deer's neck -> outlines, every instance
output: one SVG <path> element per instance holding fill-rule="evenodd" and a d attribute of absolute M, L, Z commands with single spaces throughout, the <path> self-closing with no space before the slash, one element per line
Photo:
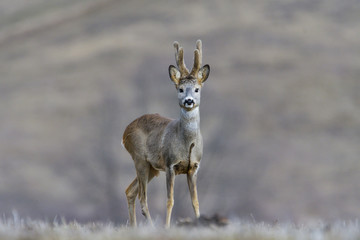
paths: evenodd
<path fill-rule="evenodd" d="M 187 138 L 191 139 L 195 137 L 199 134 L 200 130 L 200 120 L 199 107 L 196 107 L 190 111 L 184 110 L 186 109 L 181 108 L 180 119 L 180 129 L 182 133 L 183 133 L 185 138 Z"/>

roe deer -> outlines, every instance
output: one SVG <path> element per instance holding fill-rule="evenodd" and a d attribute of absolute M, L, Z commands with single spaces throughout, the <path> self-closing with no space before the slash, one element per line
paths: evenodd
<path fill-rule="evenodd" d="M 166 228 L 170 226 L 171 214 L 174 202 L 174 185 L 175 175 L 180 174 L 187 174 L 187 180 L 194 211 L 198 219 L 200 215 L 196 184 L 197 172 L 199 168 L 203 150 L 203 142 L 199 127 L 200 121 L 199 109 L 200 101 L 200 94 L 202 86 L 208 77 L 210 72 L 210 65 L 201 66 L 202 56 L 202 45 L 201 40 L 197 40 L 196 47 L 194 54 L 194 63 L 191 72 L 185 66 L 183 55 L 183 48 L 179 46 L 178 42 L 174 41 L 175 57 L 178 68 L 172 65 L 169 66 L 169 75 L 177 90 L 177 94 L 180 107 L 180 118 L 175 120 L 163 117 L 157 114 L 147 114 L 138 118 L 128 125 L 123 134 L 123 145 L 130 154 L 134 162 L 136 170 L 137 176 L 126 190 L 128 205 L 130 226 L 136 226 L 135 201 L 137 195 L 139 197 L 142 213 L 152 226 L 152 222 L 147 203 L 147 184 L 153 177 L 158 175 L 160 171 L 166 171 L 167 201 Z"/>

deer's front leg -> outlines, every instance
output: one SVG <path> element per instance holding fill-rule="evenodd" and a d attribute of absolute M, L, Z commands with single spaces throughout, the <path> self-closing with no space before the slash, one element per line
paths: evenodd
<path fill-rule="evenodd" d="M 197 193 L 197 188 L 196 184 L 197 178 L 197 170 L 198 164 L 196 163 L 192 166 L 190 170 L 187 174 L 187 180 L 191 198 L 192 203 L 196 218 L 199 218 L 200 216 L 199 205 Z"/>
<path fill-rule="evenodd" d="M 167 193 L 167 207 L 166 224 L 166 228 L 168 228 L 170 227 L 170 223 L 172 210 L 174 203 L 174 187 L 175 173 L 173 167 L 174 166 L 169 166 L 166 170 L 166 175 Z"/>

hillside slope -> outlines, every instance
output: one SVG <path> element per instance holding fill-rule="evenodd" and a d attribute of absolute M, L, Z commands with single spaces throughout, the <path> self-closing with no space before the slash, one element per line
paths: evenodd
<path fill-rule="evenodd" d="M 150 112 L 176 118 L 179 114 L 175 90 L 167 74 L 168 65 L 174 64 L 172 41 L 177 40 L 184 46 L 186 63 L 191 66 L 195 41 L 200 38 L 203 42 L 204 62 L 211 65 L 211 74 L 203 89 L 201 109 L 201 126 L 204 139 L 204 156 L 199 175 L 199 194 L 201 210 L 205 213 L 219 212 L 227 215 L 260 220 L 300 220 L 322 218 L 328 220 L 357 218 L 360 214 L 360 174 L 360 107 L 359 14 L 360 4 L 356 1 L 283 1 L 188 1 L 182 4 L 172 1 L 103 1 L 81 0 L 71 1 L 19 0 L 0 3 L 0 212 L 8 214 L 14 208 L 24 216 L 53 219 L 56 215 L 81 221 L 108 220 L 126 222 L 127 209 L 124 191 L 135 175 L 131 158 L 121 146 L 121 135 L 127 124 L 140 115 Z M 166 204 L 165 179 L 161 176 L 149 185 L 149 208 L 153 216 L 163 219 Z M 174 217 L 193 216 L 185 179 L 181 176 L 176 179 Z"/>

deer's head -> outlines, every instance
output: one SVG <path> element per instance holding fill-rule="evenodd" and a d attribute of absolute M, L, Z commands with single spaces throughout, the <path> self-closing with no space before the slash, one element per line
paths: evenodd
<path fill-rule="evenodd" d="M 201 67 L 202 57 L 202 43 L 199 39 L 196 44 L 196 48 L 194 52 L 194 63 L 191 72 L 187 69 L 184 61 L 183 54 L 183 48 L 179 46 L 179 43 L 175 41 L 174 43 L 175 53 L 175 57 L 178 68 L 172 65 L 169 66 L 169 72 L 170 78 L 174 83 L 178 92 L 178 98 L 180 107 L 184 108 L 185 110 L 189 111 L 199 106 L 200 102 L 200 98 L 201 90 L 203 84 L 207 79 L 209 75 L 210 71 L 210 66 L 207 64 Z"/>

